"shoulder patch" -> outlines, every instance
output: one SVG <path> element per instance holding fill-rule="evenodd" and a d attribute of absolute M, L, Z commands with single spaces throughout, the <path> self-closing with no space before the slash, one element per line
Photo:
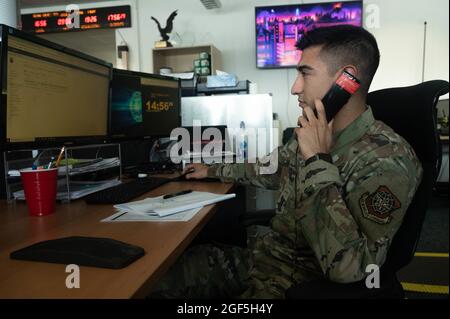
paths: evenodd
<path fill-rule="evenodd" d="M 392 220 L 391 213 L 400 208 L 401 208 L 401 204 L 397 197 L 393 194 L 387 186 L 380 186 L 373 194 L 366 193 L 362 195 L 359 201 L 361 210 L 362 210 L 364 217 L 380 224 L 387 224 Z"/>

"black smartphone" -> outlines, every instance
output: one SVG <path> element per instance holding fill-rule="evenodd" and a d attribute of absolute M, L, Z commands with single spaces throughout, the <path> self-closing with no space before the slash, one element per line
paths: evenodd
<path fill-rule="evenodd" d="M 330 122 L 348 101 L 352 95 L 359 89 L 360 85 L 360 80 L 348 72 L 344 70 L 340 77 L 336 81 L 327 93 L 322 100 L 325 110 L 326 114 L 327 122 Z"/>

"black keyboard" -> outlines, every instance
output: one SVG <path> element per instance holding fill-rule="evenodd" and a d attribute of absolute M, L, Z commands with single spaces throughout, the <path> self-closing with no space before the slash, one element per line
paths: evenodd
<path fill-rule="evenodd" d="M 88 195 L 83 199 L 89 204 L 119 204 L 127 202 L 156 188 L 171 181 L 171 179 L 165 178 L 160 178 L 153 177 L 149 178 L 136 179 L 132 181 L 117 185 L 107 189 Z"/>
<path fill-rule="evenodd" d="M 172 172 L 177 171 L 181 170 L 181 165 L 177 165 L 170 162 L 155 162 L 157 163 L 150 162 L 152 163 L 147 163 L 139 164 L 135 166 L 129 166 L 124 168 L 124 173 L 128 175 L 137 175 L 140 173 L 153 174 L 155 174 L 174 173 Z"/>

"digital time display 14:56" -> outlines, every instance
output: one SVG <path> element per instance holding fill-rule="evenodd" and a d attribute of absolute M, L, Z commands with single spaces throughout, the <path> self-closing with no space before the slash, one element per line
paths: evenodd
<path fill-rule="evenodd" d="M 89 9 L 82 9 L 75 11 L 68 12 L 64 11 L 46 12 L 22 15 L 22 30 L 31 33 L 48 33 L 57 32 L 76 31 L 90 29 L 113 28 L 120 28 L 131 27 L 131 7 L 127 4 L 126 6 L 108 7 Z"/>

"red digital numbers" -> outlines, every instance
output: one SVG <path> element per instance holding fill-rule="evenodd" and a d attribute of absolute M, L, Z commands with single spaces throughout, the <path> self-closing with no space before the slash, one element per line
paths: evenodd
<path fill-rule="evenodd" d="M 128 26 L 131 22 L 131 15 L 128 6 L 120 6 L 118 7 L 109 7 L 94 9 L 81 10 L 78 17 L 73 18 L 69 13 L 62 11 L 49 12 L 36 14 L 23 15 L 23 19 L 27 18 L 26 25 L 35 33 L 57 32 L 70 31 L 75 28 L 80 29 L 111 28 L 119 28 Z"/>
<path fill-rule="evenodd" d="M 97 23 L 98 21 L 98 17 L 96 16 L 88 16 L 84 18 L 85 23 Z"/>
<path fill-rule="evenodd" d="M 34 24 L 34 25 L 36 28 L 40 28 L 47 27 L 47 20 L 36 20 Z"/>
<path fill-rule="evenodd" d="M 72 19 L 70 18 L 59 18 L 57 21 L 57 25 L 60 26 L 64 26 L 72 24 Z"/>
<path fill-rule="evenodd" d="M 126 19 L 127 15 L 126 13 L 120 13 L 116 14 L 112 14 L 108 15 L 108 21 L 121 21 Z"/>

